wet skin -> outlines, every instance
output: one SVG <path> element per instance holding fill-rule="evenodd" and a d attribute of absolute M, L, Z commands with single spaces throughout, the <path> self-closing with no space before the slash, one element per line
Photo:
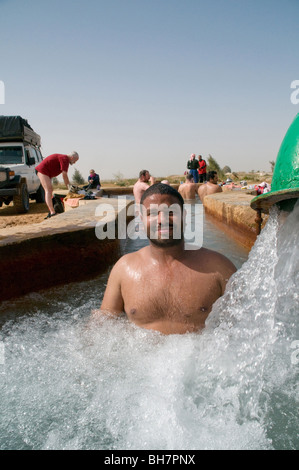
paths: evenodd
<path fill-rule="evenodd" d="M 185 200 L 194 200 L 198 192 L 199 184 L 197 183 L 187 182 L 180 185 L 178 190 L 184 199 Z"/>

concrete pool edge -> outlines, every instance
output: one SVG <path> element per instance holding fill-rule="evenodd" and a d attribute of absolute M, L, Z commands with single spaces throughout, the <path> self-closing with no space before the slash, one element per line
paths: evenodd
<path fill-rule="evenodd" d="M 205 212 L 218 227 L 234 239 L 248 248 L 251 248 L 254 244 L 257 238 L 257 224 L 256 219 L 257 215 L 255 210 L 250 207 L 250 203 L 252 200 L 252 195 L 242 191 L 225 191 L 221 193 L 216 193 L 205 197 L 204 204 Z M 265 216 L 263 222 L 262 226 L 264 226 L 269 216 Z"/>
<path fill-rule="evenodd" d="M 107 270 L 110 265 L 116 262 L 120 254 L 120 245 L 117 235 L 118 219 L 121 215 L 122 211 L 126 211 L 125 219 L 127 224 L 130 219 L 127 209 L 134 201 L 124 201 L 120 210 L 118 199 L 102 198 L 94 201 L 87 201 L 88 203 L 76 209 L 58 215 L 54 218 L 46 220 L 41 223 L 4 229 L 0 230 L 0 270 L 1 274 L 0 291 L 0 301 L 6 300 L 42 289 L 90 278 Z M 115 226 L 116 238 L 100 240 L 96 235 L 96 227 L 101 220 L 105 229 L 109 223 Z M 107 210 L 107 202 L 112 210 L 104 215 L 97 214 L 96 210 L 102 203 Z"/>

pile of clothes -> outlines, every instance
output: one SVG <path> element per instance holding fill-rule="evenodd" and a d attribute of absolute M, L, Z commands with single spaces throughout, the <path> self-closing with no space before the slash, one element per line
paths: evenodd
<path fill-rule="evenodd" d="M 267 193 L 271 191 L 271 185 L 269 183 L 263 182 L 258 185 L 255 185 L 254 189 L 257 191 L 257 195 L 259 195 Z"/>
<path fill-rule="evenodd" d="M 86 189 L 86 190 L 79 187 L 73 184 L 70 188 L 68 193 L 64 199 L 64 203 L 73 208 L 78 207 L 79 205 L 79 200 L 94 200 L 102 196 L 103 190 L 98 190 L 95 192 L 91 191 L 93 190 Z"/>

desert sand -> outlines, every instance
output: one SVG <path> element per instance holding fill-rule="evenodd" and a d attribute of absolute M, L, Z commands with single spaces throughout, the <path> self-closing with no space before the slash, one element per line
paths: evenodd
<path fill-rule="evenodd" d="M 28 213 L 24 214 L 18 214 L 15 209 L 12 202 L 9 206 L 3 205 L 0 209 L 0 229 L 2 229 L 15 226 L 24 225 L 42 222 L 47 215 L 48 211 L 46 204 L 38 204 L 33 200 L 30 204 L 30 209 Z"/>

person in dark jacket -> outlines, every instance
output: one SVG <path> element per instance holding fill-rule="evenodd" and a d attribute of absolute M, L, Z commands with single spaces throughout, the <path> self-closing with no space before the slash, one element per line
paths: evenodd
<path fill-rule="evenodd" d="M 198 168 L 199 170 L 199 163 L 197 159 L 196 158 L 195 154 L 191 154 L 190 158 L 187 163 L 187 168 L 188 168 L 190 173 L 193 177 L 193 179 L 194 183 L 198 183 L 199 179 Z"/>
<path fill-rule="evenodd" d="M 100 178 L 98 174 L 96 174 L 94 169 L 92 169 L 90 170 L 90 174 L 88 177 L 88 185 L 87 185 L 82 188 L 87 189 L 100 189 L 101 184 L 100 183 Z"/>

